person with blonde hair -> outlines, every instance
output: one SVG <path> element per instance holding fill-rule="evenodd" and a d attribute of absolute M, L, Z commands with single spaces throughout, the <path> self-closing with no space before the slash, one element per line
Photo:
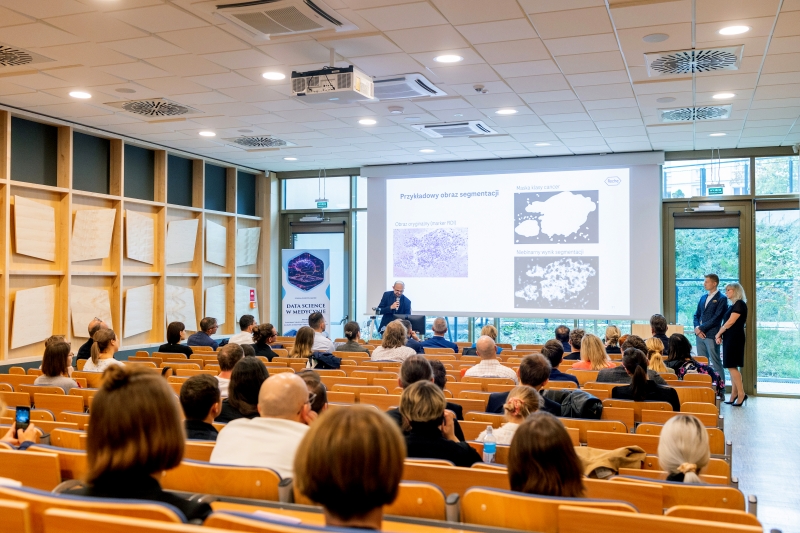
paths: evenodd
<path fill-rule="evenodd" d="M 494 430 L 493 434 L 498 444 L 505 445 L 510 445 L 517 428 L 533 413 L 538 411 L 544 402 L 544 398 L 532 387 L 524 385 L 520 385 L 511 389 L 508 394 L 506 402 L 503 407 L 504 411 L 504 417 L 506 421 L 500 428 Z M 485 429 L 479 435 L 476 440 L 482 442 L 486 434 Z"/>
<path fill-rule="evenodd" d="M 305 358 L 307 361 L 306 368 L 329 369 L 339 369 L 341 362 L 341 358 L 333 356 L 331 352 L 314 350 L 314 346 L 318 339 L 318 333 L 311 326 L 304 326 L 299 329 L 295 338 L 295 343 L 288 357 L 295 358 Z"/>
<path fill-rule="evenodd" d="M 498 332 L 496 328 L 492 324 L 488 324 L 483 326 L 480 332 L 480 336 L 486 336 L 490 337 L 493 341 L 497 342 Z M 500 354 L 502 351 L 502 347 L 496 345 L 496 354 Z M 476 342 L 473 342 L 471 348 L 476 350 Z"/>
<path fill-rule="evenodd" d="M 668 473 L 667 480 L 696 484 L 701 483 L 698 473 L 708 464 L 710 457 L 710 452 L 708 432 L 701 422 L 694 416 L 686 414 L 680 414 L 669 419 L 664 425 L 660 436 L 658 448 L 658 458 L 662 469 Z"/>
<path fill-rule="evenodd" d="M 605 339 L 606 353 L 611 354 L 621 354 L 620 341 L 621 333 L 618 327 L 614 325 L 610 325 L 606 328 L 605 335 Z"/>
<path fill-rule="evenodd" d="M 670 373 L 675 374 L 675 370 L 665 366 L 662 355 L 663 353 L 664 346 L 661 340 L 656 337 L 651 337 L 645 341 L 647 349 L 648 369 L 652 370 L 659 373 Z"/>
<path fill-rule="evenodd" d="M 374 350 L 371 356 L 371 360 L 376 361 L 389 361 L 402 362 L 409 357 L 416 354 L 414 349 L 406 346 L 407 334 L 407 330 L 404 324 L 400 320 L 396 320 L 389 323 L 386 327 L 383 336 L 382 344 Z"/>
<path fill-rule="evenodd" d="M 477 462 L 481 462 L 480 456 L 468 443 L 459 441 L 455 434 L 454 424 L 455 416 L 453 412 L 446 410 L 446 401 L 443 391 L 431 381 L 423 380 L 414 383 L 404 389 L 400 401 L 399 410 L 403 420 L 403 427 L 406 431 L 405 436 L 408 457 L 442 459 L 451 461 L 457 466 L 468 467 Z"/>
<path fill-rule="evenodd" d="M 111 328 L 101 328 L 94 334 L 93 343 L 91 347 L 91 356 L 84 366 L 83 371 L 90 372 L 103 372 L 110 366 L 114 365 L 125 366 L 122 362 L 115 359 L 114 355 L 119 349 L 119 342 L 115 333 Z"/>
<path fill-rule="evenodd" d="M 399 429 L 383 415 L 368 406 L 355 405 L 344 409 L 339 409 L 324 413 L 306 433 L 297 450 L 294 462 L 294 480 L 296 489 L 312 501 L 322 505 L 326 526 L 380 530 L 382 524 L 383 506 L 391 504 L 397 497 L 406 455 L 405 443 Z"/>
<path fill-rule="evenodd" d="M 601 370 L 607 368 L 615 368 L 614 364 L 610 359 L 607 353 L 604 345 L 600 338 L 592 334 L 586 334 L 581 341 L 580 361 L 572 365 L 572 369 L 585 370 Z"/>
<path fill-rule="evenodd" d="M 734 282 L 726 285 L 725 290 L 729 306 L 723 317 L 723 324 L 715 336 L 716 345 L 722 345 L 723 360 L 722 365 L 729 372 L 731 379 L 731 388 L 730 401 L 724 402 L 740 408 L 749 397 L 744 392 L 740 368 L 744 366 L 745 340 L 745 324 L 747 319 L 748 311 L 744 289 L 740 284 Z"/>
<path fill-rule="evenodd" d="M 314 342 L 315 332 L 310 326 L 302 326 L 297 332 L 294 345 L 288 356 L 292 358 L 308 358 L 312 353 L 312 347 Z"/>

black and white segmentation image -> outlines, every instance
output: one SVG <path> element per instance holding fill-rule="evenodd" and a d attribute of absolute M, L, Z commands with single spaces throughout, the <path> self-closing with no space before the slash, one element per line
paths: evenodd
<path fill-rule="evenodd" d="M 580 191 L 536 192 L 514 193 L 514 244 L 594 243 L 599 243 L 599 207 L 597 190 Z"/>
<path fill-rule="evenodd" d="M 446 228 L 421 228 L 393 229 L 393 275 L 398 278 L 414 278 L 423 277 L 446 278 L 468 278 L 468 228 L 462 227 L 448 227 Z"/>
<path fill-rule="evenodd" d="M 515 308 L 557 309 L 572 310 L 599 310 L 599 256 L 527 256 L 525 257 L 515 257 L 515 290 L 514 294 Z"/>

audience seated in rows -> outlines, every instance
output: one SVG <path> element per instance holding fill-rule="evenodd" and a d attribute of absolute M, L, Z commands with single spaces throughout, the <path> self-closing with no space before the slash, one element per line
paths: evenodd
<path fill-rule="evenodd" d="M 570 330 L 567 326 L 563 325 L 559 325 L 555 330 L 555 340 L 561 343 L 562 347 L 564 353 L 568 353 L 572 350 L 569 342 L 570 336 Z"/>
<path fill-rule="evenodd" d="M 692 345 L 684 335 L 676 333 L 670 337 L 670 349 L 665 365 L 674 370 L 679 380 L 682 380 L 686 374 L 705 374 L 710 376 L 712 381 L 712 385 L 718 395 L 724 393 L 724 377 L 719 375 L 711 366 L 694 360 L 691 353 Z"/>
<path fill-rule="evenodd" d="M 466 443 L 459 441 L 455 434 L 455 413 L 446 410 L 446 400 L 442 390 L 430 381 L 422 380 L 414 383 L 405 388 L 401 396 L 399 409 L 403 419 L 408 457 L 440 459 L 449 460 L 457 466 L 468 467 L 482 460 L 477 452 Z"/>
<path fill-rule="evenodd" d="M 325 319 L 323 314 L 319 312 L 313 312 L 308 319 L 308 324 L 314 331 L 314 341 L 311 350 L 315 352 L 332 353 L 335 349 L 334 343 L 324 334 L 326 327 Z"/>
<path fill-rule="evenodd" d="M 188 337 L 187 342 L 187 346 L 205 346 L 210 347 L 215 351 L 219 348 L 219 343 L 210 336 L 217 333 L 218 327 L 217 319 L 212 317 L 204 317 L 200 322 L 200 326 L 201 330 Z"/>
<path fill-rule="evenodd" d="M 578 370 L 599 370 L 616 367 L 610 359 L 607 353 L 604 345 L 600 338 L 592 334 L 586 334 L 581 342 L 580 355 L 581 360 L 573 364 L 572 368 Z"/>
<path fill-rule="evenodd" d="M 611 392 L 612 398 L 617 399 L 640 401 L 661 401 L 670 403 L 674 411 L 679 412 L 681 405 L 677 393 L 673 388 L 659 385 L 652 380 L 648 379 L 648 361 L 643 352 L 635 348 L 627 348 L 623 354 L 622 367 L 631 377 L 631 384 L 626 386 L 614 387 Z"/>
<path fill-rule="evenodd" d="M 568 433 L 561 422 L 552 415 L 544 412 L 538 412 L 531 415 L 516 431 L 510 447 L 508 461 L 508 472 L 511 489 L 515 491 L 545 496 L 566 497 L 583 497 L 584 493 L 582 464 L 575 451 Z"/>
<path fill-rule="evenodd" d="M 662 341 L 663 348 L 662 352 L 666 356 L 669 352 L 669 339 L 666 335 L 668 327 L 667 319 L 662 314 L 653 314 L 650 319 L 651 333 L 652 337 Z"/>
<path fill-rule="evenodd" d="M 72 361 L 73 355 L 70 345 L 62 340 L 54 342 L 46 343 L 41 368 L 42 374 L 35 379 L 33 384 L 39 386 L 56 386 L 62 388 L 66 394 L 69 394 L 71 389 L 80 387 L 71 377 L 72 371 Z"/>
<path fill-rule="evenodd" d="M 480 336 L 487 336 L 491 338 L 495 343 L 497 342 L 498 332 L 496 328 L 492 325 L 488 324 L 483 326 L 480 332 Z M 500 354 L 502 352 L 502 348 L 496 345 L 496 354 Z M 477 341 L 472 344 L 471 348 L 476 349 L 477 347 Z"/>
<path fill-rule="evenodd" d="M 95 317 L 89 324 L 88 327 L 89 338 L 79 349 L 76 358 L 76 365 L 78 360 L 87 359 L 91 358 L 91 350 L 94 340 L 94 336 L 98 330 L 108 328 L 107 324 L 101 320 Z"/>
<path fill-rule="evenodd" d="M 211 512 L 211 507 L 206 503 L 193 502 L 161 489 L 158 479 L 162 473 L 179 465 L 184 455 L 185 439 L 179 410 L 172 391 L 162 377 L 144 368 L 118 366 L 114 365 L 105 371 L 102 384 L 93 401 L 87 433 L 87 460 L 86 486 L 69 491 L 74 494 L 105 498 L 149 500 L 163 502 L 175 506 L 190 520 L 204 520 Z"/>
<path fill-rule="evenodd" d="M 171 322 L 167 328 L 167 343 L 160 346 L 157 351 L 160 353 L 180 353 L 190 357 L 193 353 L 190 347 L 181 343 L 181 341 L 185 339 L 185 325 L 181 322 Z"/>
<path fill-rule="evenodd" d="M 558 367 L 562 363 L 564 351 L 562 343 L 554 338 L 546 342 L 540 352 L 549 360 L 551 367 L 549 381 L 567 381 L 575 383 L 576 386 L 579 387 L 579 381 L 577 377 L 571 374 L 567 374 L 560 371 Z"/>
<path fill-rule="evenodd" d="M 580 355 L 581 345 L 583 339 L 585 335 L 585 330 L 578 328 L 576 328 L 569 333 L 569 339 L 570 353 L 564 357 L 564 360 L 579 360 L 581 359 Z"/>
<path fill-rule="evenodd" d="M 254 358 L 241 358 L 234 366 L 228 387 L 228 397 L 223 400 L 221 412 L 214 421 L 221 423 L 227 423 L 233 420 L 244 418 L 252 419 L 258 416 L 257 408 L 260 389 L 263 383 L 269 376 L 267 369 L 261 360 Z"/>
<path fill-rule="evenodd" d="M 218 432 L 212 423 L 221 412 L 222 406 L 222 400 L 217 380 L 212 376 L 205 374 L 192 376 L 183 383 L 180 390 L 179 400 L 185 417 L 186 439 L 213 441 L 217 439 Z"/>
<path fill-rule="evenodd" d="M 248 419 L 239 419 L 229 422 L 220 432 L 210 459 L 211 463 L 216 464 L 272 468 L 283 478 L 293 477 L 293 467 L 296 450 L 308 430 L 308 425 L 318 416 L 311 410 L 311 405 L 315 399 L 310 396 L 305 380 L 293 373 L 279 373 L 265 380 L 260 388 L 257 400 L 257 412 L 259 416 Z M 264 366 L 259 360 L 243 359 L 234 370 L 234 377 L 239 366 L 253 360 Z"/>
<path fill-rule="evenodd" d="M 420 342 L 416 332 L 413 330 L 411 322 L 409 320 L 403 319 L 401 321 L 405 327 L 407 331 L 407 335 L 406 346 L 413 349 L 417 354 L 424 354 L 424 349 L 421 342 Z"/>
<path fill-rule="evenodd" d="M 503 366 L 497 358 L 495 341 L 488 335 L 480 336 L 476 343 L 476 350 L 477 354 L 481 359 L 479 363 L 467 369 L 463 377 L 504 378 L 513 380 L 514 384 L 518 384 L 518 379 L 516 373 L 510 368 Z"/>
<path fill-rule="evenodd" d="M 695 484 L 701 483 L 698 473 L 708 464 L 710 457 L 709 439 L 707 430 L 695 416 L 682 414 L 671 418 L 665 423 L 660 436 L 658 450 L 658 457 L 662 470 L 668 472 L 667 480 Z"/>
<path fill-rule="evenodd" d="M 406 452 L 404 440 L 397 428 L 381 414 L 368 407 L 355 405 L 348 408 L 332 411 L 320 417 L 308 431 L 298 447 L 294 461 L 295 487 L 300 493 L 323 507 L 326 526 L 381 530 L 383 506 L 391 504 L 397 497 Z"/>
<path fill-rule="evenodd" d="M 91 347 L 91 356 L 84 366 L 83 370 L 87 372 L 102 372 L 110 366 L 115 365 L 123 366 L 122 362 L 115 359 L 114 356 L 119 349 L 119 342 L 114 331 L 108 328 L 102 328 L 97 330 L 94 336 L 94 341 Z"/>
<path fill-rule="evenodd" d="M 622 366 L 601 370 L 600 371 L 595 381 L 602 383 L 618 383 L 629 384 L 631 381 L 631 377 Z M 633 335 L 627 335 L 621 346 L 623 352 L 630 348 L 634 348 L 639 350 L 643 353 L 647 353 L 647 347 L 645 343 L 639 336 Z M 654 370 L 648 369 L 647 374 L 648 379 L 659 385 L 667 385 L 666 381 Z"/>
<path fill-rule="evenodd" d="M 303 326 L 298 331 L 295 338 L 295 343 L 289 357 L 300 359 L 305 359 L 307 368 L 332 369 L 340 368 L 341 358 L 332 355 L 332 353 L 327 351 L 323 352 L 314 349 L 315 342 L 319 335 L 314 329 L 308 326 Z"/>
<path fill-rule="evenodd" d="M 318 373 L 310 369 L 306 369 L 301 371 L 297 374 L 303 379 L 313 400 L 311 403 L 311 410 L 318 415 L 319 415 L 328 409 L 327 390 Z"/>
<path fill-rule="evenodd" d="M 347 341 L 336 346 L 336 351 L 364 353 L 369 354 L 369 350 L 362 344 L 358 342 L 361 338 L 360 331 L 360 327 L 358 323 L 354 321 L 351 321 L 344 325 L 344 334 Z"/>
<path fill-rule="evenodd" d="M 407 329 L 400 320 L 394 320 L 387 325 L 384 332 L 381 346 L 374 349 L 371 356 L 372 361 L 388 361 L 403 362 L 410 356 L 417 354 L 412 348 L 406 346 Z"/>
<path fill-rule="evenodd" d="M 218 381 L 218 386 L 222 399 L 228 398 L 229 385 L 231 378 L 232 372 L 235 366 L 243 357 L 244 353 L 238 344 L 233 344 L 229 343 L 221 348 L 217 354 L 217 361 L 220 367 L 219 374 L 214 378 Z"/>
<path fill-rule="evenodd" d="M 606 328 L 605 335 L 605 347 L 606 353 L 611 354 L 621 354 L 621 350 L 619 342 L 620 337 L 621 333 L 618 327 L 614 325 L 611 325 Z"/>
<path fill-rule="evenodd" d="M 399 386 L 405 390 L 408 386 L 419 381 L 432 381 L 441 389 L 445 388 L 435 382 L 435 372 L 433 368 L 433 363 L 438 363 L 443 366 L 440 361 L 430 361 L 421 355 L 415 354 L 408 357 L 401 366 L 398 380 Z M 446 402 L 446 409 L 455 413 L 454 428 L 454 432 L 458 441 L 464 441 L 465 439 L 462 429 L 458 421 L 463 419 L 463 411 L 462 406 L 450 402 Z M 396 422 L 399 427 L 404 428 L 403 418 L 398 408 L 388 410 L 386 414 Z"/>
<path fill-rule="evenodd" d="M 230 337 L 228 343 L 235 343 L 241 345 L 248 345 L 253 344 L 253 332 L 257 326 L 254 315 L 245 314 L 240 317 L 238 324 L 240 329 L 240 332 Z"/>
<path fill-rule="evenodd" d="M 456 343 L 448 341 L 444 336 L 448 330 L 447 321 L 441 317 L 437 317 L 432 324 L 432 329 L 433 335 L 425 340 L 421 343 L 423 347 L 434 348 L 451 348 L 455 353 L 459 352 L 459 348 Z"/>
<path fill-rule="evenodd" d="M 645 341 L 647 349 L 648 369 L 660 373 L 668 373 L 675 374 L 675 371 L 671 368 L 665 366 L 663 360 L 663 344 L 661 340 L 655 337 L 651 337 Z"/>
<path fill-rule="evenodd" d="M 551 366 L 548 360 L 542 354 L 533 354 L 524 357 L 518 371 L 519 383 L 534 388 L 541 396 L 541 392 L 548 383 L 551 372 Z M 491 413 L 502 414 L 504 411 L 504 405 L 507 403 L 509 392 L 499 392 L 490 394 L 487 406 L 486 411 Z M 561 416 L 561 405 L 556 402 L 546 398 L 542 397 L 543 402 L 539 409 L 548 412 L 557 416 Z"/>
<path fill-rule="evenodd" d="M 268 324 L 258 324 L 253 330 L 252 337 L 255 356 L 261 356 L 266 357 L 271 363 L 271 360 L 278 355 L 272 349 L 271 344 L 276 340 L 277 332 L 272 324 L 266 323 Z"/>
<path fill-rule="evenodd" d="M 508 393 L 506 403 L 503 405 L 504 415 L 506 422 L 499 428 L 492 431 L 498 445 L 510 445 L 514 435 L 519 426 L 533 413 L 539 410 L 540 406 L 544 404 L 544 399 L 533 387 L 523 385 L 512 388 Z M 477 440 L 482 442 L 487 434 L 485 430 L 478 435 Z"/>

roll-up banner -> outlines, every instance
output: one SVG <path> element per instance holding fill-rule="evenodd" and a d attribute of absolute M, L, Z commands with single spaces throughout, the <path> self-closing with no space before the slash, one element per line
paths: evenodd
<path fill-rule="evenodd" d="M 296 330 L 303 326 L 308 326 L 308 316 L 314 312 L 321 312 L 324 317 L 326 324 L 330 324 L 330 250 L 305 249 L 283 249 L 282 254 L 282 309 L 283 317 L 282 330 L 284 334 L 289 331 Z"/>

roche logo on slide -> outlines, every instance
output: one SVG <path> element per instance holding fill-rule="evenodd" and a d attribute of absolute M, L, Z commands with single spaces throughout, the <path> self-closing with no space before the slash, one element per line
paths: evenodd
<path fill-rule="evenodd" d="M 615 186 L 620 184 L 621 183 L 621 179 L 619 177 L 615 176 L 610 176 L 612 177 L 609 177 L 604 180 L 607 185 L 611 186 Z"/>

